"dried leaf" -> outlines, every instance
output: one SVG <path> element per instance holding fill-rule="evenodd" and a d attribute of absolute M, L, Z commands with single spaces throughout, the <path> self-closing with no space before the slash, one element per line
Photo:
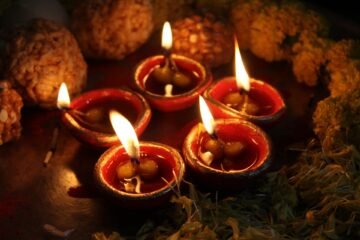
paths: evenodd
<path fill-rule="evenodd" d="M 239 240 L 240 238 L 240 231 L 238 225 L 238 221 L 234 218 L 231 217 L 227 219 L 225 223 L 229 225 L 232 228 L 233 234 L 231 238 L 231 240 Z"/>
<path fill-rule="evenodd" d="M 180 231 L 178 231 L 176 232 L 167 238 L 166 240 L 176 240 L 180 239 Z"/>
<path fill-rule="evenodd" d="M 182 197 L 173 197 L 170 201 L 179 205 L 184 209 L 185 209 L 188 221 L 190 220 L 192 216 L 193 202 L 191 199 L 185 196 L 180 196 Z"/>
<path fill-rule="evenodd" d="M 92 240 L 125 240 L 125 239 L 121 237 L 119 233 L 115 232 L 111 233 L 108 237 L 102 232 L 98 232 L 92 235 Z"/>

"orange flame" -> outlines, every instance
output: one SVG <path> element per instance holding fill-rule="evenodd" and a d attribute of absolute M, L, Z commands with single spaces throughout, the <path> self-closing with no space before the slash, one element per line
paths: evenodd
<path fill-rule="evenodd" d="M 239 48 L 238 43 L 236 37 L 235 38 L 235 76 L 237 85 L 239 89 L 244 89 L 245 91 L 249 91 L 250 89 L 250 79 L 243 63 Z"/>
<path fill-rule="evenodd" d="M 171 27 L 169 22 L 165 22 L 163 26 L 162 35 L 162 43 L 161 43 L 163 48 L 167 50 L 170 50 L 172 46 L 172 32 Z"/>
<path fill-rule="evenodd" d="M 208 106 L 202 96 L 199 96 L 199 102 L 201 118 L 206 131 L 207 131 L 207 133 L 211 135 L 214 133 L 215 125 L 215 121 Z"/>
<path fill-rule="evenodd" d="M 135 131 L 133 127 L 129 121 L 121 114 L 115 110 L 111 110 L 109 114 L 110 116 L 110 120 L 114 130 L 117 136 L 124 147 L 128 155 L 132 158 L 139 159 L 140 154 L 139 151 L 139 142 Z"/>
<path fill-rule="evenodd" d="M 70 104 L 70 98 L 66 84 L 63 82 L 60 87 L 59 90 L 57 100 L 57 107 L 60 109 L 68 108 Z"/>

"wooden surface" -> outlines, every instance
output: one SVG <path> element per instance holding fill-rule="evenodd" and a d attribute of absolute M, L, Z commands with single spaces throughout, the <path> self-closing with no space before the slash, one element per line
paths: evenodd
<path fill-rule="evenodd" d="M 61 229 L 75 228 L 76 229 L 69 239 L 89 239 L 92 233 L 99 231 L 119 231 L 130 239 L 148 218 L 162 218 L 161 212 L 165 207 L 145 212 L 128 212 L 104 198 L 96 189 L 93 183 L 93 167 L 101 152 L 80 144 L 65 128 L 61 128 L 56 152 L 48 167 L 43 167 L 43 161 L 49 146 L 53 130 L 57 123 L 58 117 L 58 111 L 45 111 L 33 109 L 24 109 L 22 122 L 24 127 L 22 136 L 19 140 L 0 147 L 0 239 L 54 239 L 43 231 L 43 225 L 47 223 L 54 225 Z M 320 96 L 317 89 L 305 87 L 295 82 L 289 63 L 277 63 L 269 64 L 245 52 L 244 59 L 251 76 L 271 83 L 281 92 L 285 99 L 288 109 L 282 121 L 266 130 L 273 139 L 276 153 L 275 164 L 278 166 L 292 160 L 287 149 L 291 144 L 304 143 L 312 134 L 310 125 L 312 109 L 316 99 Z M 119 62 L 89 62 L 89 89 L 108 87 L 133 87 L 132 82 L 133 71 L 139 61 L 146 57 L 160 52 L 158 33 L 151 40 L 134 54 Z M 171 113 L 164 113 L 153 111 L 153 117 L 148 127 L 140 139 L 156 141 L 171 145 L 179 149 L 185 136 L 193 124 L 199 121 L 198 114 L 198 106 L 194 107 L 182 111 Z M 232 68 L 229 64 L 214 71 L 215 79 L 225 76 L 232 75 Z"/>

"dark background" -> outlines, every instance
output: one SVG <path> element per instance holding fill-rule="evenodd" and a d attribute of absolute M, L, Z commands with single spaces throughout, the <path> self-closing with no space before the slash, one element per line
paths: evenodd
<path fill-rule="evenodd" d="M 359 11 L 360 7 L 358 7 L 360 3 L 360 2 L 354 1 L 342 0 L 344 1 L 337 1 L 317 0 L 306 0 L 302 2 L 304 2 L 307 4 L 316 6 L 320 7 L 326 11 L 329 11 L 333 13 L 336 13 L 345 17 L 352 21 L 359 23 L 360 21 L 360 13 Z"/>
<path fill-rule="evenodd" d="M 315 0 L 303 0 L 307 7 L 316 11 L 320 13 L 325 17 L 329 24 L 330 28 L 330 38 L 335 40 L 339 40 L 345 38 L 360 38 L 360 30 L 359 26 L 360 20 L 360 14 L 358 4 L 356 4 L 356 1 L 337 1 Z"/>

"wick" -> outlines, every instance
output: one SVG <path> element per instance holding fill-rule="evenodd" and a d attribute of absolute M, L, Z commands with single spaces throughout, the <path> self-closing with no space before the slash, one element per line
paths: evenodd
<path fill-rule="evenodd" d="M 135 157 L 131 157 L 130 159 L 133 164 L 135 164 L 139 165 L 140 163 L 139 159 Z"/>
<path fill-rule="evenodd" d="M 165 66 L 170 65 L 170 66 L 175 72 L 179 72 L 179 70 L 177 66 L 173 60 L 171 56 L 171 51 L 169 50 L 164 49 L 165 65 Z"/>
<path fill-rule="evenodd" d="M 246 111 L 248 103 L 249 98 L 248 96 L 249 92 L 242 88 L 241 87 L 240 93 L 242 96 L 243 94 L 245 99 L 243 104 L 242 109 L 241 111 L 245 113 L 246 113 Z"/>
<path fill-rule="evenodd" d="M 79 115 L 83 117 L 84 117 L 88 116 L 83 112 L 76 109 L 73 109 L 69 107 L 62 107 L 61 109 L 65 110 L 66 111 L 74 114 Z"/>
<path fill-rule="evenodd" d="M 43 163 L 46 168 L 52 158 L 56 150 L 57 146 L 58 139 L 59 133 L 59 128 L 57 125 L 54 129 L 52 136 L 52 137 L 49 150 L 48 151 L 43 162 Z"/>
<path fill-rule="evenodd" d="M 225 143 L 222 139 L 221 140 L 215 132 L 211 134 L 209 134 L 209 135 L 211 139 L 217 141 L 221 144 L 224 145 Z"/>
<path fill-rule="evenodd" d="M 214 140 L 218 140 L 218 137 L 216 133 L 215 132 L 211 134 L 210 133 L 210 138 Z"/>
<path fill-rule="evenodd" d="M 169 59 L 171 55 L 171 51 L 168 49 L 163 48 L 163 54 L 165 58 L 165 59 Z"/>

